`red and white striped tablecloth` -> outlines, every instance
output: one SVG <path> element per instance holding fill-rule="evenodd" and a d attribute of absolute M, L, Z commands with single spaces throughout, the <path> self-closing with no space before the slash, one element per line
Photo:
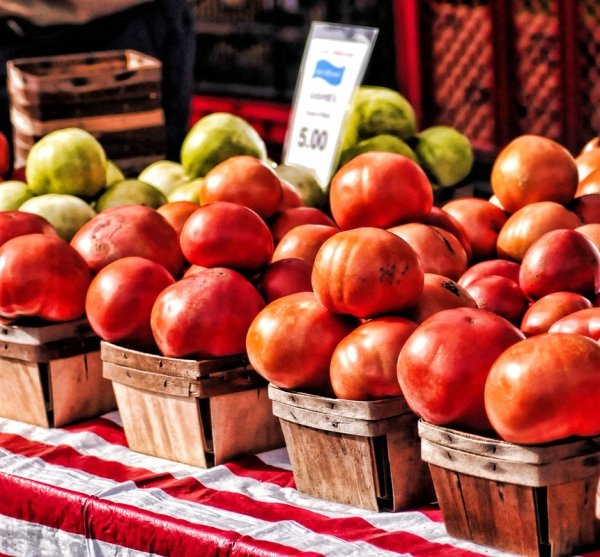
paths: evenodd
<path fill-rule="evenodd" d="M 132 452 L 127 448 L 118 413 L 114 412 L 93 420 L 61 429 L 45 429 L 0 418 L 0 554 L 25 556 L 135 556 L 156 555 L 185 556 L 295 556 L 364 557 L 375 556 L 464 557 L 480 555 L 499 556 L 508 554 L 447 536 L 437 506 L 392 513 L 377 513 L 321 500 L 296 492 L 286 449 L 276 450 L 206 470 Z"/>

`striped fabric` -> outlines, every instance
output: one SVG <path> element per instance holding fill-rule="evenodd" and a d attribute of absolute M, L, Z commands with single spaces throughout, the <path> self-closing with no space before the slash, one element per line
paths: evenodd
<path fill-rule="evenodd" d="M 374 556 L 465 557 L 479 555 L 500 556 L 506 553 L 449 537 L 445 530 L 437 506 L 394 513 L 376 513 L 309 497 L 296 491 L 286 450 L 279 449 L 206 470 L 128 451 L 118 414 L 114 412 L 91 421 L 61 429 L 44 429 L 0 418 L 0 554 L 25 556 L 145 556 L 149 555 L 196 556 L 294 556 L 365 557 Z"/>

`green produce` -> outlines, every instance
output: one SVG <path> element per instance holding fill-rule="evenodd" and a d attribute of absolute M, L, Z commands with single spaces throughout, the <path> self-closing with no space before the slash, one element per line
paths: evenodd
<path fill-rule="evenodd" d="M 92 197 L 105 187 L 107 178 L 107 160 L 103 147 L 92 135 L 83 129 L 75 128 L 65 128 L 51 132 L 35 143 L 29 152 L 26 162 L 26 180 L 31 191 L 36 195 L 41 195 L 49 193 L 68 194 L 85 197 Z"/>
<path fill-rule="evenodd" d="M 187 181 L 176 186 L 167 196 L 168 202 L 181 201 L 190 201 L 200 204 L 199 194 L 200 188 L 203 178 L 198 178 L 193 180 Z"/>
<path fill-rule="evenodd" d="M 109 188 L 100 196 L 96 202 L 95 208 L 99 212 L 112 207 L 127 205 L 144 205 L 155 209 L 167 202 L 167 198 L 160 190 L 153 186 L 142 181 L 134 179 L 129 179 L 118 182 Z"/>
<path fill-rule="evenodd" d="M 320 207 L 324 205 L 326 200 L 326 193 L 317 176 L 314 170 L 300 165 L 290 164 L 282 164 L 275 167 L 275 171 L 279 178 L 285 180 L 294 187 L 302 199 L 304 206 L 315 207 Z"/>
<path fill-rule="evenodd" d="M 109 187 L 113 185 L 117 182 L 124 180 L 125 176 L 121 170 L 113 161 L 107 159 L 106 174 L 106 187 Z"/>
<path fill-rule="evenodd" d="M 5 211 L 16 210 L 20 207 L 22 203 L 34 196 L 33 194 L 24 182 L 15 180 L 3 182 L 0 183 L 0 211 Z"/>
<path fill-rule="evenodd" d="M 186 175 L 191 178 L 202 177 L 215 166 L 224 160 L 237 155 L 247 155 L 266 160 L 267 154 L 265 143 L 253 127 L 245 120 L 233 114 L 221 112 L 216 112 L 201 118 L 189 131 L 182 145 L 181 152 L 181 161 Z"/>
<path fill-rule="evenodd" d="M 79 197 L 68 194 L 45 194 L 26 200 L 19 208 L 20 211 L 36 214 L 44 218 L 51 224 L 52 224 L 62 239 L 69 242 L 75 234 L 81 227 L 95 216 L 95 212 L 92 206 Z"/>
<path fill-rule="evenodd" d="M 359 142 L 343 151 L 340 156 L 338 167 L 342 166 L 358 155 L 363 153 L 372 151 L 389 152 L 399 154 L 406 156 L 415 162 L 419 162 L 417 156 L 408 144 L 398 137 L 387 134 L 380 134 Z"/>
<path fill-rule="evenodd" d="M 182 165 L 176 162 L 167 160 L 159 160 L 152 163 L 141 171 L 137 179 L 154 186 L 168 196 L 175 188 L 188 180 Z"/>

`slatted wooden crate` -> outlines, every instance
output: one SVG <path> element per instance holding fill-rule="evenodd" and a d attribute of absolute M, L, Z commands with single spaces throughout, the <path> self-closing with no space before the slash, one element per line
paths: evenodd
<path fill-rule="evenodd" d="M 269 395 L 273 402 L 273 413 L 280 418 L 297 488 L 301 492 L 324 499 L 378 511 L 405 508 L 431 502 L 433 498 L 433 489 L 427 466 L 420 459 L 420 444 L 417 432 L 417 418 L 409 409 L 403 397 L 374 401 L 349 401 L 284 390 L 269 384 Z"/>
<path fill-rule="evenodd" d="M 0 416 L 44 427 L 57 427 L 116 409 L 116 403 L 110 382 L 103 379 L 98 337 L 94 335 L 86 321 L 82 319 L 68 322 L 24 325 L 6 324 L 0 326 Z"/>
<path fill-rule="evenodd" d="M 133 50 L 125 50 L 15 59 L 7 62 L 7 80 L 10 103 L 10 113 L 14 131 L 15 166 L 22 166 L 32 145 L 49 132 L 66 127 L 80 127 L 92 133 L 102 144 L 108 156 L 128 175 L 134 175 L 151 162 L 164 158 L 165 150 L 164 114 L 161 105 L 161 63 L 157 59 Z"/>
<path fill-rule="evenodd" d="M 454 536 L 527 556 L 551 557 L 568 556 L 600 547 L 600 522 L 596 513 L 598 481 L 600 477 L 600 437 L 578 438 L 542 445 L 525 446 L 436 426 L 420 421 L 419 428 L 422 444 L 422 459 L 429 463 L 436 493 L 448 533 Z"/>
<path fill-rule="evenodd" d="M 208 360 L 197 360 L 170 358 L 128 349 L 103 341 L 101 347 L 104 377 L 112 381 L 129 448 L 135 451 L 205 468 L 224 463 L 243 456 L 281 447 L 284 443 L 280 425 L 273 415 L 265 381 L 250 367 L 244 355 Z"/>

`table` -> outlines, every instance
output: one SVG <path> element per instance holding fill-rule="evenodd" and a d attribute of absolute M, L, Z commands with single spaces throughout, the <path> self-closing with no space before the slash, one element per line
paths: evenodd
<path fill-rule="evenodd" d="M 121 556 L 171 555 L 176 556 L 286 556 L 373 557 L 399 555 L 425 557 L 503 556 L 507 553 L 452 538 L 445 531 L 439 510 L 435 505 L 394 513 L 378 513 L 320 500 L 296 492 L 286 449 L 278 449 L 206 470 L 136 453 L 128 449 L 117 411 L 60 429 L 46 429 L 0 418 L 0 552 L 8 555 Z M 599 551 L 586 555 L 600 557 Z"/>

